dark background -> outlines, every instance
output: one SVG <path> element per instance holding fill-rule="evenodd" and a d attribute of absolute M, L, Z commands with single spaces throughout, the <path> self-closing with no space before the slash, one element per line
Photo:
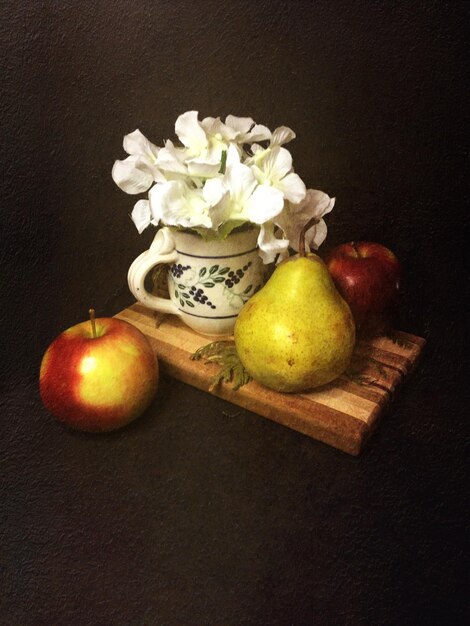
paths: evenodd
<path fill-rule="evenodd" d="M 45 1 L 3 0 L 0 8 L 2 148 L 1 153 L 1 377 L 2 392 L 0 572 L 2 582 L 0 622 L 11 625 L 130 624 L 463 624 L 468 577 L 465 475 L 467 471 L 466 379 L 467 279 L 465 264 L 468 195 L 467 2 L 405 2 L 153 0 Z M 337 199 L 322 252 L 343 241 L 358 239 L 378 241 L 394 250 L 405 268 L 399 328 L 428 339 L 423 361 L 383 421 L 363 455 L 356 459 L 165 377 L 152 409 L 130 427 L 104 438 L 70 432 L 48 417 L 37 396 L 37 374 L 42 354 L 57 333 L 85 318 L 90 305 L 102 316 L 114 314 L 132 302 L 125 280 L 130 262 L 150 244 L 152 231 L 139 236 L 128 216 L 136 199 L 117 189 L 110 176 L 113 160 L 124 157 L 122 136 L 138 127 L 156 145 L 173 136 L 176 116 L 193 108 L 203 116 L 247 115 L 271 128 L 288 124 L 298 135 L 290 146 L 296 170 L 309 187 L 322 189 Z"/>

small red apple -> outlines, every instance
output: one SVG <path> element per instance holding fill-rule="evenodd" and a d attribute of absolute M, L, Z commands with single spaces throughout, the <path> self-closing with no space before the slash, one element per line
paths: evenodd
<path fill-rule="evenodd" d="M 113 318 L 94 318 L 94 311 L 90 310 L 91 321 L 82 322 L 64 331 L 50 344 L 43 357 L 40 370 L 40 394 L 45 407 L 60 421 L 76 429 L 92 432 L 104 432 L 120 428 L 141 415 L 154 398 L 158 386 L 159 372 L 158 363 L 149 341 L 137 328 L 126 322 Z"/>
<path fill-rule="evenodd" d="M 335 247 L 327 254 L 325 261 L 335 284 L 339 292 L 349 305 L 352 311 L 357 327 L 362 334 L 376 334 L 387 330 L 397 303 L 401 270 L 399 261 L 393 252 L 381 244 L 370 242 L 348 242 Z"/>

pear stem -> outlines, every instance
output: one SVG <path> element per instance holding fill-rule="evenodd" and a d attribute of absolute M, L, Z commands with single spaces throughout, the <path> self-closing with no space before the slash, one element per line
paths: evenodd
<path fill-rule="evenodd" d="M 319 219 L 313 216 L 303 227 L 300 233 L 299 238 L 299 257 L 306 257 L 305 244 L 305 236 L 307 231 L 313 226 L 319 222 Z"/>
<path fill-rule="evenodd" d="M 90 308 L 89 311 L 90 320 L 92 329 L 92 333 L 94 339 L 95 338 L 97 337 L 95 319 L 95 312 L 94 308 Z"/>

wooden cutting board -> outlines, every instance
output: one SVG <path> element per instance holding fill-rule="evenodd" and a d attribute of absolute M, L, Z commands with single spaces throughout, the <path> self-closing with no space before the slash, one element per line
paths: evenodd
<path fill-rule="evenodd" d="M 304 434 L 353 455 L 358 455 L 399 386 L 414 369 L 425 343 L 424 339 L 402 332 L 395 332 L 395 340 L 384 337 L 379 337 L 367 342 L 361 341 L 357 343 L 351 365 L 347 373 L 328 385 L 308 393 L 292 394 L 277 393 L 252 381 L 235 391 L 230 384 L 223 383 L 210 390 L 212 376 L 219 370 L 217 365 L 189 359 L 195 351 L 211 342 L 210 338 L 195 333 L 174 316 L 161 316 L 139 304 L 135 304 L 115 316 L 132 324 L 142 331 L 150 341 L 163 371 L 175 378 Z"/>

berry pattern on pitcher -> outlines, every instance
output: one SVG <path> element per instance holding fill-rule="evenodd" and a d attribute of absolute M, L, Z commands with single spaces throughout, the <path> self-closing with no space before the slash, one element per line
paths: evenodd
<path fill-rule="evenodd" d="M 184 266 L 180 263 L 176 264 L 171 265 L 171 270 L 170 270 L 174 278 L 180 278 L 183 272 L 190 268 L 190 266 L 188 265 Z"/>
<path fill-rule="evenodd" d="M 209 268 L 203 267 L 196 273 L 190 265 L 174 264 L 170 270 L 175 282 L 174 295 L 182 308 L 194 308 L 196 304 L 203 304 L 213 310 L 217 308 L 206 291 L 212 289 L 217 285 L 223 286 L 223 296 L 228 300 L 231 307 L 238 310 L 257 291 L 261 288 L 261 284 L 255 286 L 251 284 L 239 291 L 236 287 L 241 281 L 252 264 L 251 260 L 245 264 L 241 268 L 233 269 L 227 266 L 213 265 Z M 185 273 L 187 273 L 187 280 L 183 282 Z"/>

